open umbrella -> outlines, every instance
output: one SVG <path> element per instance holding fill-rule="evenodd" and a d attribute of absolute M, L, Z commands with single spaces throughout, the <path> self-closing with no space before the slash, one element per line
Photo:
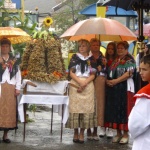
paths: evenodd
<path fill-rule="evenodd" d="M 0 41 L 2 38 L 6 38 L 10 40 L 12 44 L 22 43 L 27 41 L 31 40 L 30 34 L 29 36 L 26 32 L 19 28 L 9 27 L 0 27 Z"/>
<path fill-rule="evenodd" d="M 76 41 L 82 38 L 85 39 L 89 40 L 93 38 L 97 38 L 101 41 L 132 41 L 137 40 L 137 39 L 136 35 L 125 26 L 119 22 L 115 20 L 104 18 L 93 18 L 89 19 L 83 20 L 77 23 L 72 26 L 59 37 L 64 38 L 68 40 Z"/>
<path fill-rule="evenodd" d="M 116 6 L 116 8 L 118 7 L 128 10 L 132 10 L 130 9 L 137 11 L 138 15 L 139 33 L 138 41 L 141 42 L 144 40 L 143 31 L 143 11 L 144 9 L 146 13 L 147 12 L 150 10 L 150 0 L 107 0 L 101 5 L 110 6 Z"/>
<path fill-rule="evenodd" d="M 132 10 L 133 9 L 133 5 L 135 5 L 136 3 L 136 6 L 139 2 L 143 2 L 140 4 L 144 5 L 142 6 L 146 8 L 150 7 L 150 1 L 148 0 L 107 0 L 102 4 L 106 6 L 106 5 L 119 7 L 124 9 L 127 10 Z"/>
<path fill-rule="evenodd" d="M 150 23 L 146 24 L 144 24 L 143 27 L 143 35 L 146 36 L 150 37 Z M 136 35 L 139 35 L 137 34 L 139 33 L 137 29 L 135 32 Z"/>

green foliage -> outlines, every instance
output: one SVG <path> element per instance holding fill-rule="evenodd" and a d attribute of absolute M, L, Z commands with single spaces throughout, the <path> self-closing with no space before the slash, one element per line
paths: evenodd
<path fill-rule="evenodd" d="M 13 45 L 14 51 L 14 55 L 17 55 L 19 53 L 21 57 L 25 48 L 26 43 L 25 45 L 25 43 L 21 43 L 19 44 L 15 44 Z"/>
<path fill-rule="evenodd" d="M 55 26 L 57 34 L 60 35 L 65 31 L 71 26 L 80 20 L 86 19 L 86 17 L 77 13 L 81 12 L 80 11 L 89 5 L 97 2 L 97 0 L 78 0 L 78 2 L 73 0 L 69 0 L 71 1 L 68 1 L 66 5 L 60 10 L 53 14 L 53 17 L 56 27 Z M 63 14 L 63 18 L 62 16 Z M 57 32 L 58 31 L 60 32 Z"/>
<path fill-rule="evenodd" d="M 0 3 L 0 12 L 4 12 L 2 16 L 1 18 L 0 16 L 0 27 L 5 26 L 7 26 L 7 23 L 4 19 L 4 17 L 8 16 L 9 14 L 7 10 L 7 9 L 4 8 L 4 4 L 5 0 L 1 0 Z"/>
<path fill-rule="evenodd" d="M 28 108 L 29 111 L 34 112 L 36 111 L 37 107 L 35 104 L 31 104 L 33 105 L 29 105 Z"/>
<path fill-rule="evenodd" d="M 31 27 L 27 24 L 29 24 L 29 20 L 31 20 L 30 16 L 28 15 L 23 19 L 22 20 L 21 13 L 18 12 L 19 16 L 20 17 L 14 16 L 16 15 L 12 16 L 6 16 L 4 19 L 4 21 L 13 21 L 14 23 L 14 27 L 20 28 L 25 31 L 29 34 L 32 34 L 33 31 L 37 25 L 37 23 L 33 23 Z M 18 22 L 19 22 L 19 24 L 15 24 Z"/>
<path fill-rule="evenodd" d="M 21 13 L 18 12 L 19 16 L 20 17 L 14 16 L 16 15 L 12 16 L 8 16 L 4 17 L 3 21 L 8 21 L 6 22 L 11 21 L 15 22 L 14 23 L 14 27 L 20 28 L 26 32 L 30 35 L 31 35 L 33 31 L 34 31 L 36 26 L 37 26 L 37 23 L 33 23 L 31 27 L 29 25 L 28 27 L 29 21 L 30 20 L 31 20 L 29 15 L 27 15 L 23 20 L 21 17 Z M 25 47 L 25 43 L 19 43 L 21 44 L 17 44 L 13 45 L 14 51 L 14 53 L 15 55 L 19 53 L 22 57 L 22 55 Z M 15 24 L 18 22 L 19 22 L 19 24 Z"/>

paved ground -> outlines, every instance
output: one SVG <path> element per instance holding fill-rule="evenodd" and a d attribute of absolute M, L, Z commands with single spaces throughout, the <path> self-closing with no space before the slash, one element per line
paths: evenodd
<path fill-rule="evenodd" d="M 54 115 L 53 130 L 53 134 L 50 134 L 50 111 L 43 111 L 43 110 L 40 112 L 36 112 L 34 117 L 33 113 L 28 112 L 30 118 L 34 119 L 35 122 L 29 123 L 27 123 L 26 128 L 26 139 L 24 143 L 23 140 L 23 134 L 22 136 L 23 130 L 23 124 L 19 123 L 18 128 L 16 135 L 14 131 L 9 132 L 9 136 L 12 141 L 10 144 L 6 144 L 2 142 L 0 144 L 0 150 L 94 150 L 131 150 L 132 146 L 132 142 L 130 139 L 129 144 L 126 145 L 114 144 L 111 143 L 111 139 L 107 139 L 106 137 L 102 138 L 97 142 L 98 141 L 88 141 L 85 134 L 85 143 L 83 144 L 76 144 L 72 142 L 73 131 L 69 129 L 64 128 L 63 133 L 63 139 L 61 143 L 60 138 L 60 119 L 61 119 L 55 112 Z M 2 137 L 2 132 L 0 132 L 0 137 Z"/>

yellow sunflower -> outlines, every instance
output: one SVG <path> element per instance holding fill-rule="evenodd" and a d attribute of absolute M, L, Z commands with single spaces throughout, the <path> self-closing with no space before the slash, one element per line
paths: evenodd
<path fill-rule="evenodd" d="M 44 25 L 48 27 L 50 27 L 50 26 L 53 22 L 52 18 L 50 17 L 46 17 L 44 20 Z"/>

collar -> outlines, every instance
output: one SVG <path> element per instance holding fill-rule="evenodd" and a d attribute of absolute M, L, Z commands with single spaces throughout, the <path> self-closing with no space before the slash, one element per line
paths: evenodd
<path fill-rule="evenodd" d="M 90 56 L 91 58 L 91 54 L 89 54 L 89 55 L 85 57 L 81 54 L 80 53 L 76 53 L 76 54 L 81 60 L 85 60 L 89 59 Z"/>
<path fill-rule="evenodd" d="M 149 84 L 145 86 L 137 92 L 134 96 L 134 100 L 135 102 L 137 98 L 142 98 L 142 97 L 146 98 L 150 100 L 150 82 Z"/>

